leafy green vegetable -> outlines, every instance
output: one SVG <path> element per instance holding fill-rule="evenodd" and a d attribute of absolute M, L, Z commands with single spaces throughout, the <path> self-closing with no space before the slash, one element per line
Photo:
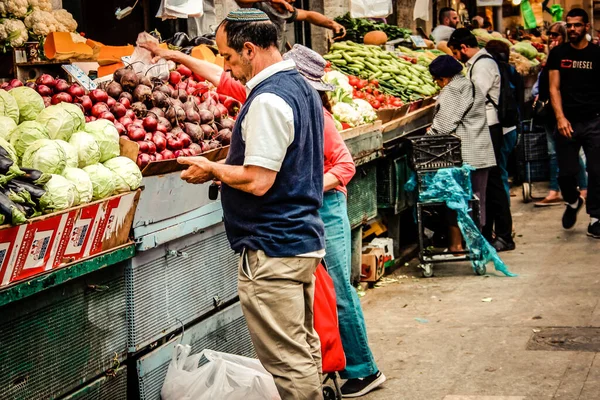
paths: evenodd
<path fill-rule="evenodd" d="M 115 176 L 112 171 L 101 164 L 93 164 L 82 169 L 90 176 L 93 188 L 93 193 L 92 200 L 98 200 L 110 196 L 115 193 L 115 185 L 114 181 Z"/>
<path fill-rule="evenodd" d="M 66 167 L 77 168 L 78 166 L 78 153 L 76 148 L 69 143 L 62 140 L 55 140 L 55 142 L 59 144 L 62 148 L 65 153 L 66 157 Z"/>
<path fill-rule="evenodd" d="M 28 147 L 37 140 L 42 139 L 49 139 L 48 133 L 44 127 L 37 122 L 33 121 L 25 121 L 19 125 L 15 131 L 11 134 L 10 141 L 11 145 L 15 148 L 17 156 L 21 158 Z"/>
<path fill-rule="evenodd" d="M 39 201 L 41 209 L 46 213 L 64 210 L 73 206 L 76 194 L 76 189 L 73 183 L 62 176 L 53 174 L 51 179 L 46 184 L 44 188 L 46 192 L 40 199 Z"/>
<path fill-rule="evenodd" d="M 19 123 L 26 121 L 34 121 L 40 112 L 45 108 L 43 99 L 34 89 L 24 86 L 20 87 L 14 88 L 8 93 L 15 99 L 19 109 Z"/>
<path fill-rule="evenodd" d="M 363 39 L 365 34 L 372 31 L 384 31 L 388 37 L 388 40 L 403 39 L 408 39 L 412 32 L 410 29 L 401 28 L 397 26 L 380 23 L 375 22 L 366 18 L 352 18 L 348 12 L 346 15 L 336 17 L 335 21 L 339 23 L 346 28 L 346 33 L 345 40 L 350 40 L 357 43 L 363 43 Z"/>
<path fill-rule="evenodd" d="M 119 193 L 131 191 L 140 187 L 142 179 L 142 175 L 140 170 L 136 163 L 126 157 L 119 156 L 105 162 L 104 166 L 111 170 L 115 176 L 116 192 Z"/>
<path fill-rule="evenodd" d="M 68 141 L 73 133 L 82 129 L 85 123 L 85 117 L 82 111 L 75 105 L 63 102 L 59 104 L 50 106 L 41 111 L 35 120 L 46 128 L 51 139 L 58 139 Z"/>
<path fill-rule="evenodd" d="M 27 148 L 22 158 L 22 166 L 26 168 L 32 168 L 48 174 L 61 174 L 64 170 L 67 163 L 66 155 L 61 145 L 55 141 L 48 139 L 41 139 L 36 141 Z"/>
<path fill-rule="evenodd" d="M 120 155 L 119 135 L 118 131 L 112 122 L 104 119 L 98 119 L 100 120 L 93 121 L 86 124 L 84 130 L 94 137 L 100 149 L 101 156 L 99 161 L 104 162 Z"/>
<path fill-rule="evenodd" d="M 98 144 L 92 135 L 86 132 L 76 132 L 71 137 L 69 143 L 76 149 L 78 156 L 78 167 L 81 168 L 100 162 L 101 154 Z"/>
<path fill-rule="evenodd" d="M 73 204 L 74 206 L 87 203 L 91 201 L 93 196 L 93 186 L 90 177 L 87 172 L 82 169 L 76 168 L 66 168 L 63 174 L 64 177 L 75 185 L 76 190 L 76 194 L 75 199 Z"/>
<path fill-rule="evenodd" d="M 0 116 L 0 138 L 8 140 L 9 137 L 12 132 L 13 131 L 17 128 L 17 124 L 12 118 L 5 116 Z"/>
<path fill-rule="evenodd" d="M 11 118 L 16 124 L 20 123 L 19 122 L 19 107 L 14 97 L 10 95 L 6 90 L 0 90 L 0 115 Z"/>

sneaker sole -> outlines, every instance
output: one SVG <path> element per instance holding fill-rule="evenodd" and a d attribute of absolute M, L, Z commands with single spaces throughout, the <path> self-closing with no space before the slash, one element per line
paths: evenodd
<path fill-rule="evenodd" d="M 563 223 L 563 229 L 566 230 L 570 230 L 574 228 L 577 222 L 577 218 L 580 211 L 582 210 L 585 205 L 585 199 L 581 198 L 583 200 L 582 204 L 577 210 L 575 216 L 575 222 L 572 226 L 568 227 L 565 227 Z M 569 205 L 566 206 L 569 207 Z"/>
<path fill-rule="evenodd" d="M 534 203 L 534 207 L 548 207 L 564 205 L 564 203 L 562 200 L 561 202 L 553 203 Z"/>
<path fill-rule="evenodd" d="M 586 232 L 587 236 L 597 239 L 600 239 L 600 235 L 595 235 L 591 233 L 587 232 L 587 234 Z"/>
<path fill-rule="evenodd" d="M 350 394 L 342 394 L 343 399 L 344 398 L 352 398 L 361 397 L 365 395 L 386 381 L 386 377 L 382 372 L 381 375 L 374 381 L 359 392 Z"/>

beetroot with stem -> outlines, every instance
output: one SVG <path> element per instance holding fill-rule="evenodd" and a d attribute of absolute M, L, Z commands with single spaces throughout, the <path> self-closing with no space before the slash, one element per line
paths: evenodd
<path fill-rule="evenodd" d="M 154 107 L 149 110 L 148 109 L 148 114 L 152 114 L 157 117 L 155 118 L 164 117 L 165 113 L 164 112 L 161 108 L 155 107 Z"/>
<path fill-rule="evenodd" d="M 139 80 L 135 72 L 131 69 L 127 69 L 123 74 L 119 82 L 125 91 L 132 91 L 138 86 L 139 82 Z"/>
<path fill-rule="evenodd" d="M 153 84 L 150 78 L 146 76 L 141 76 L 139 79 L 139 84 L 146 85 L 144 86 L 152 87 L 153 85 Z"/>
<path fill-rule="evenodd" d="M 119 102 L 121 98 L 127 98 L 131 104 L 133 101 L 133 95 L 132 97 L 131 93 L 126 92 L 122 92 L 119 97 Z"/>
<path fill-rule="evenodd" d="M 214 122 L 214 118 L 212 113 L 209 112 L 211 111 L 205 110 L 201 110 L 200 109 L 199 114 L 201 121 L 202 124 L 211 124 Z"/>
<path fill-rule="evenodd" d="M 196 110 L 190 109 L 188 109 L 185 114 L 186 114 L 186 118 L 185 116 L 186 121 L 194 123 L 199 123 L 201 120 L 201 118 L 199 114 Z"/>
<path fill-rule="evenodd" d="M 152 96 L 152 91 L 150 87 L 141 84 L 137 86 L 136 87 L 133 92 L 133 99 L 137 102 L 144 102 L 144 103 L 151 100 Z"/>
<path fill-rule="evenodd" d="M 189 149 L 193 154 L 194 155 L 200 155 L 202 152 L 202 147 L 200 144 L 196 143 L 192 143 L 191 145 L 190 143 Z"/>
<path fill-rule="evenodd" d="M 184 123 L 185 128 L 184 129 L 187 134 L 191 137 L 192 141 L 197 142 L 201 142 L 204 138 L 204 133 L 202 129 L 199 124 L 188 122 Z"/>
<path fill-rule="evenodd" d="M 235 123 L 236 122 L 232 119 L 228 118 L 222 118 L 219 122 L 218 126 L 219 125 L 221 129 L 228 129 L 233 130 Z"/>
<path fill-rule="evenodd" d="M 152 104 L 156 107 L 163 108 L 169 106 L 169 101 L 168 103 L 169 98 L 166 94 L 161 91 L 157 90 L 156 90 L 151 94 L 152 100 Z"/>
<path fill-rule="evenodd" d="M 118 83 L 120 84 L 121 79 L 124 74 L 127 70 L 127 68 L 118 68 L 113 74 L 113 80 Z"/>
<path fill-rule="evenodd" d="M 147 112 L 147 108 L 144 103 L 140 102 L 137 102 L 132 104 L 131 109 L 135 114 L 138 118 L 142 118 L 146 116 Z"/>
<path fill-rule="evenodd" d="M 229 129 L 223 129 L 218 132 L 218 133 L 217 137 L 224 146 L 229 145 L 231 141 L 232 131 Z"/>

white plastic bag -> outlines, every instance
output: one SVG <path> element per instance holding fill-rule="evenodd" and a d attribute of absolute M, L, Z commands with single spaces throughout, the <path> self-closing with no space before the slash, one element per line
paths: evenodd
<path fill-rule="evenodd" d="M 416 0 L 413 12 L 413 20 L 421 19 L 425 21 L 429 21 L 429 4 L 430 4 L 429 0 Z"/>
<path fill-rule="evenodd" d="M 264 368 L 258 360 L 206 349 L 197 355 L 188 356 L 192 348 L 188 345 L 176 345 L 161 392 L 161 400 L 168 400 L 275 400 L 280 399 L 272 377 Z M 203 356 L 210 362 L 200 367 L 197 365 Z"/>
<path fill-rule="evenodd" d="M 203 1 L 193 0 L 162 0 L 157 13 L 156 17 L 161 19 L 180 18 L 201 17 L 203 14 Z"/>
<path fill-rule="evenodd" d="M 351 0 L 351 10 L 350 10 L 352 18 L 384 18 L 391 14 L 393 10 L 392 7 L 392 0 Z"/>
<path fill-rule="evenodd" d="M 153 55 L 149 50 L 139 47 L 140 44 L 151 41 L 158 43 L 156 38 L 145 32 L 141 32 L 137 37 L 136 46 L 133 53 L 130 58 L 129 61 L 134 71 L 140 76 L 146 76 L 150 78 L 155 77 L 159 78 L 163 80 L 167 80 L 169 76 L 169 67 L 166 60 L 160 59 L 157 63 L 153 64 L 152 61 Z"/>

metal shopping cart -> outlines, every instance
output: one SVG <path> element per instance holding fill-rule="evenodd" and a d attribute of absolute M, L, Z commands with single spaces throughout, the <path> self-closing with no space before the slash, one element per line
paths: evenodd
<path fill-rule="evenodd" d="M 526 120 L 522 122 L 522 131 L 517 145 L 518 175 L 519 179 L 522 183 L 522 192 L 523 200 L 526 204 L 533 199 L 532 194 L 533 182 L 549 181 L 549 160 L 547 136 L 543 126 L 536 125 L 533 120 Z"/>
<path fill-rule="evenodd" d="M 446 203 L 440 201 L 421 201 L 420 194 L 426 191 L 427 179 L 425 179 L 428 174 L 434 174 L 441 168 L 462 167 L 461 144 L 460 137 L 453 135 L 427 135 L 418 137 L 410 138 L 412 145 L 412 166 L 417 175 L 417 186 L 419 194 L 416 211 L 417 217 L 420 267 L 424 277 L 433 277 L 433 264 L 438 263 L 472 261 L 469 251 L 451 252 L 428 245 L 433 233 L 426 225 L 426 219 L 441 219 L 447 211 Z M 469 201 L 469 205 L 471 212 L 471 217 L 479 228 L 480 207 L 478 198 L 474 195 Z M 474 270 L 480 276 L 486 273 L 485 265 Z M 446 224 L 437 224 L 441 228 L 446 228 Z"/>

